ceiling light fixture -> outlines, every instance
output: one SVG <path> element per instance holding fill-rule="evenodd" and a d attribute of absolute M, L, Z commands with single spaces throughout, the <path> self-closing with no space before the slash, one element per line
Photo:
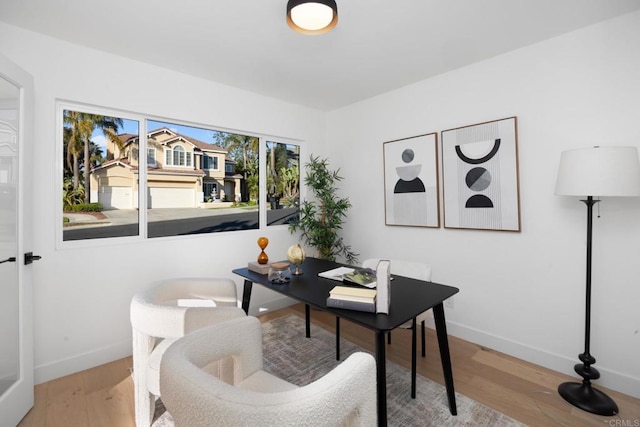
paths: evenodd
<path fill-rule="evenodd" d="M 294 31 L 308 35 L 317 35 L 326 33 L 335 27 L 338 21 L 337 6 L 335 0 L 289 0 L 287 4 L 287 23 Z"/>

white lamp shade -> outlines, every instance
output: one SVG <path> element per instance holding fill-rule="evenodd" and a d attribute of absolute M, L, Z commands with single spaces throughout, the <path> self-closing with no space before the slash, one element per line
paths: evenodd
<path fill-rule="evenodd" d="M 637 147 L 591 147 L 580 149 L 570 150 L 562 152 L 558 172 L 555 194 L 559 195 L 580 196 L 640 196 L 640 161 Z"/>

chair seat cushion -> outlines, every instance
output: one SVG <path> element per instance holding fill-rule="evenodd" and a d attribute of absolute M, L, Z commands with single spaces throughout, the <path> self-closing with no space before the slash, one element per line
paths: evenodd
<path fill-rule="evenodd" d="M 258 370 L 235 386 L 241 389 L 248 390 L 257 392 L 268 393 L 289 391 L 298 388 L 297 386 L 279 378 L 265 371 Z"/>

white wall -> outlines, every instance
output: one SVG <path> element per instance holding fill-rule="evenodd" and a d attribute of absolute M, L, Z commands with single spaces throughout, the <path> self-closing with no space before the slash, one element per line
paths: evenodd
<path fill-rule="evenodd" d="M 446 309 L 450 333 L 575 376 L 572 369 L 584 347 L 584 316 L 586 207 L 576 198 L 554 196 L 556 171 L 561 150 L 595 145 L 640 145 L 640 13 L 634 13 L 463 68 L 330 113 L 328 120 L 328 155 L 342 170 L 353 206 L 345 238 L 363 258 L 376 256 L 422 260 L 432 263 L 434 281 L 460 288 L 460 293 L 454 297 L 454 308 Z M 384 226 L 382 142 L 503 118 L 518 116 L 521 218 L 521 233 Z M 604 199 L 600 204 L 601 219 L 596 217 L 594 227 L 592 332 L 591 352 L 603 377 L 597 382 L 640 398 L 640 365 L 636 362 L 640 351 L 640 281 L 637 268 L 640 257 L 640 199 Z"/>
<path fill-rule="evenodd" d="M 129 303 L 133 294 L 158 279 L 179 276 L 221 275 L 234 278 L 241 294 L 242 281 L 230 271 L 255 259 L 260 251 L 255 241 L 263 234 L 271 240 L 267 252 L 272 259 L 285 259 L 287 248 L 298 240 L 283 226 L 259 230 L 173 238 L 152 239 L 132 244 L 91 245 L 74 249 L 56 249 L 56 198 L 60 197 L 60 183 L 55 181 L 57 164 L 55 148 L 55 100 L 61 99 L 239 130 L 299 139 L 305 157 L 324 139 L 325 117 L 322 113 L 134 61 L 77 46 L 0 23 L 0 52 L 34 76 L 36 109 L 35 113 L 34 202 L 34 252 L 43 258 L 33 265 L 35 297 L 35 380 L 39 383 L 131 354 L 131 336 L 129 318 Z M 252 312 L 260 306 L 275 308 L 287 302 L 275 294 L 256 286 L 252 296 Z"/>

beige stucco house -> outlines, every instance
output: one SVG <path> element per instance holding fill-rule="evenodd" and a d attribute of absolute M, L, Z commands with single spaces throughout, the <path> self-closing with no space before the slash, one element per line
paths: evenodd
<path fill-rule="evenodd" d="M 239 197 L 242 176 L 234 173 L 234 162 L 226 157 L 227 151 L 221 147 L 179 134 L 167 128 L 161 128 L 148 132 L 147 137 L 148 144 L 147 153 L 148 208 L 187 208 L 200 207 L 202 203 L 209 201 L 233 201 Z M 121 134 L 119 145 L 109 140 L 107 147 L 107 161 L 93 169 L 91 173 L 91 201 L 101 203 L 105 209 L 133 209 L 138 207 L 139 145 L 139 136 L 132 134 Z"/>

